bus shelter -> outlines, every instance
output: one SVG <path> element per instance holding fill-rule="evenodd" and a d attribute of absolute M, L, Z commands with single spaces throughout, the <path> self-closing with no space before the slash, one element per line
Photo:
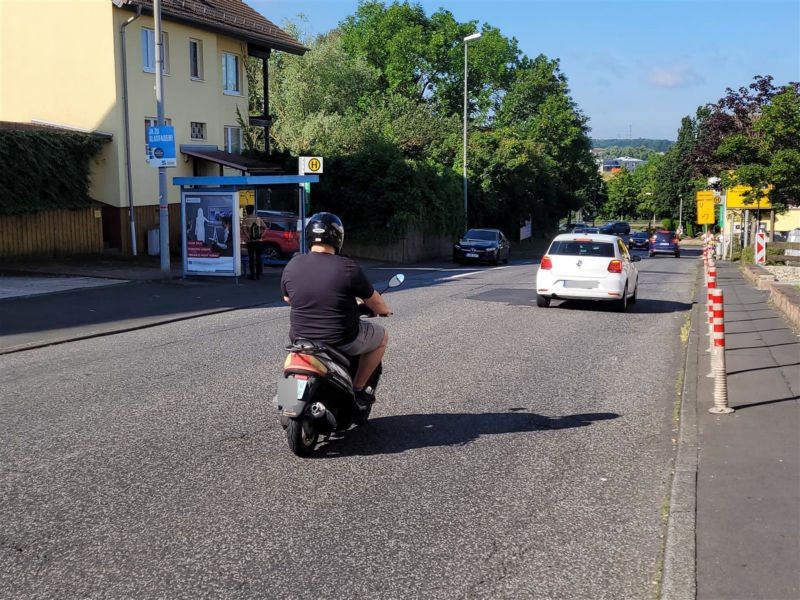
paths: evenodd
<path fill-rule="evenodd" d="M 174 177 L 173 185 L 180 185 L 182 270 L 183 276 L 224 276 L 237 278 L 242 275 L 242 262 L 240 226 L 241 213 L 240 194 L 243 199 L 254 190 L 275 186 L 292 186 L 297 192 L 300 243 L 299 252 L 306 252 L 305 233 L 306 209 L 305 184 L 318 183 L 319 175 L 276 175 L 267 176 Z"/>

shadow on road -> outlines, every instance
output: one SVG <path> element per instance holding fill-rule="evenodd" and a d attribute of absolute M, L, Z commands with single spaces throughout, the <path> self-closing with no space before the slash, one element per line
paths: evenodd
<path fill-rule="evenodd" d="M 628 304 L 628 312 L 642 314 L 658 314 L 678 312 L 683 312 L 691 309 L 692 303 L 679 302 L 664 300 L 639 298 L 636 304 Z M 568 300 L 558 301 L 554 300 L 550 308 L 558 308 L 574 310 L 594 311 L 603 312 L 613 312 L 614 309 L 610 302 L 575 300 Z"/>
<path fill-rule="evenodd" d="M 366 425 L 346 432 L 343 437 L 335 437 L 320 445 L 315 456 L 319 458 L 336 458 L 342 456 L 392 454 L 420 448 L 466 445 L 485 435 L 489 435 L 554 430 L 588 426 L 597 421 L 615 419 L 620 416 L 615 413 L 585 413 L 553 418 L 533 413 L 526 413 L 514 408 L 505 413 L 443 413 L 403 415 L 375 418 Z"/>

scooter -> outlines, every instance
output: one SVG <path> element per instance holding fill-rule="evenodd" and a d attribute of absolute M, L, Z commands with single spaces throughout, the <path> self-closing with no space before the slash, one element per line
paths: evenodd
<path fill-rule="evenodd" d="M 277 393 L 272 402 L 278 412 L 281 425 L 285 429 L 288 446 L 295 455 L 306 458 L 312 454 L 320 436 L 330 437 L 334 432 L 344 432 L 352 426 L 367 423 L 373 405 L 358 401 L 353 391 L 352 380 L 358 368 L 359 357 L 346 355 L 328 344 L 308 339 L 298 339 L 285 348 L 289 353 L 284 361 L 283 376 L 278 380 Z M 382 372 L 381 363 L 370 377 L 367 386 L 374 393 Z M 387 287 L 382 291 L 400 286 L 405 280 L 404 274 L 397 274 L 390 279 Z M 361 316 L 369 318 L 377 316 L 363 304 L 358 304 Z"/>

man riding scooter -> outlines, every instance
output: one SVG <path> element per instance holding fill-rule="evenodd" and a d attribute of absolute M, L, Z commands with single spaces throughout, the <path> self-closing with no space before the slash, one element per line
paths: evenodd
<path fill-rule="evenodd" d="M 354 261 L 339 254 L 344 240 L 344 230 L 341 220 L 333 213 L 319 212 L 310 217 L 304 231 L 310 253 L 297 255 L 289 261 L 283 272 L 281 286 L 284 300 L 291 305 L 289 335 L 292 342 L 300 338 L 315 340 L 331 345 L 347 355 L 360 356 L 358 369 L 353 380 L 353 390 L 359 403 L 368 405 L 375 401 L 373 390 L 366 385 L 373 372 L 381 362 L 388 342 L 388 333 L 382 326 L 359 318 L 358 299 L 362 300 L 368 309 L 380 316 L 390 316 L 392 312 L 385 300 L 373 287 L 361 269 Z"/>

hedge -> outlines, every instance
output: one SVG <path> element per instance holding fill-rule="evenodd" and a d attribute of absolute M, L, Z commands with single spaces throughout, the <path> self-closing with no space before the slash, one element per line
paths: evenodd
<path fill-rule="evenodd" d="M 89 206 L 92 201 L 89 195 L 89 174 L 90 162 L 107 140 L 98 136 L 76 132 L 2 129 L 0 133 L 0 214 L 20 214 L 52 209 L 75 209 Z"/>

